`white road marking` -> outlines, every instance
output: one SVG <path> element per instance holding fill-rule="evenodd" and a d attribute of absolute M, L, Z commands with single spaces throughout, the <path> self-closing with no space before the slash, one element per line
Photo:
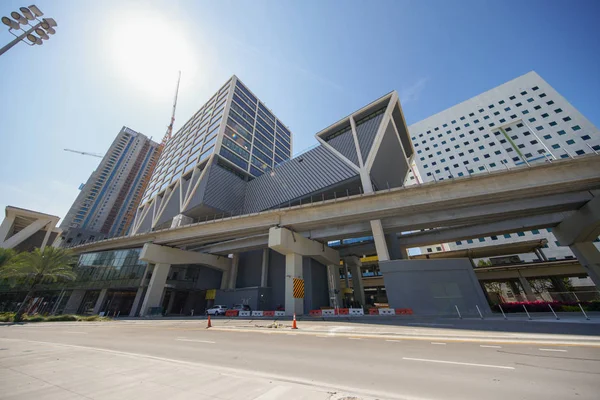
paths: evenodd
<path fill-rule="evenodd" d="M 431 342 L 431 344 L 436 345 L 446 345 L 446 343 L 438 342 Z"/>
<path fill-rule="evenodd" d="M 334 336 L 332 335 L 316 335 L 316 337 L 325 338 L 330 338 Z"/>
<path fill-rule="evenodd" d="M 401 340 L 385 340 L 388 342 L 401 342 Z"/>
<path fill-rule="evenodd" d="M 567 352 L 567 350 L 561 349 L 552 349 L 544 348 L 540 348 L 537 350 L 543 351 L 560 352 Z"/>
<path fill-rule="evenodd" d="M 489 345 L 480 345 L 480 347 L 485 348 L 501 348 L 501 346 Z"/>
<path fill-rule="evenodd" d="M 296 333 L 287 333 L 287 335 L 295 336 L 299 334 Z"/>
<path fill-rule="evenodd" d="M 402 360 L 417 361 L 437 363 L 447 364 L 460 365 L 479 367 L 491 368 L 506 369 L 514 370 L 514 367 L 495 365 L 480 364 L 449 361 L 439 360 L 426 359 L 414 358 L 403 357 Z"/>
<path fill-rule="evenodd" d="M 354 337 L 348 337 L 349 340 L 361 340 L 364 338 Z"/>
<path fill-rule="evenodd" d="M 217 342 L 212 341 L 200 340 L 192 339 L 180 338 L 175 339 L 178 341 L 192 342 L 207 343 L 211 344 L 215 344 Z"/>
<path fill-rule="evenodd" d="M 77 334 L 88 334 L 87 332 L 73 331 L 62 331 L 62 333 Z"/>

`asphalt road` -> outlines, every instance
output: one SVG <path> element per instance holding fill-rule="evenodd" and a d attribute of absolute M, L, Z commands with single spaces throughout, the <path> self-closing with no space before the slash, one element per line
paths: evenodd
<path fill-rule="evenodd" d="M 0 350 L 12 351 L 10 360 L 2 360 L 4 352 L 0 352 L 0 368 L 10 369 L 19 364 L 19 356 L 28 345 L 33 348 L 60 349 L 64 353 L 87 352 L 85 358 L 92 361 L 95 355 L 109 352 L 118 366 L 118 355 L 149 357 L 155 362 L 181 362 L 200 367 L 199 371 L 213 372 L 224 371 L 248 378 L 272 379 L 308 388 L 315 387 L 354 394 L 367 398 L 422 399 L 597 399 L 600 392 L 600 347 L 561 346 L 542 344 L 500 344 L 463 341 L 455 342 L 354 337 L 338 337 L 335 333 L 306 335 L 290 331 L 284 333 L 236 332 L 205 329 L 202 321 L 181 324 L 164 322 L 144 323 L 69 324 L 65 323 L 0 326 Z"/>

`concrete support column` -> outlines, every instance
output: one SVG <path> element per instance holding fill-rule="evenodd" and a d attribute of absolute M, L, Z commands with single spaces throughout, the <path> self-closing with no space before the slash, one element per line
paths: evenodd
<path fill-rule="evenodd" d="M 144 291 L 144 287 L 139 287 L 136 293 L 136 295 L 129 314 L 129 317 L 135 317 L 137 313 L 137 309 L 139 308 L 140 303 L 142 300 L 142 296 Z"/>
<path fill-rule="evenodd" d="M 344 274 L 345 284 L 345 288 L 349 288 L 350 287 L 349 280 L 349 270 L 348 265 L 345 260 L 344 262 L 343 260 Z"/>
<path fill-rule="evenodd" d="M 522 301 L 524 300 L 523 296 L 521 295 L 521 291 L 519 286 L 516 281 L 510 280 L 512 281 L 508 281 L 509 285 L 515 296 L 517 300 Z"/>
<path fill-rule="evenodd" d="M 590 277 L 599 291 L 600 289 L 600 253 L 592 241 L 585 243 L 575 243 L 569 246 L 571 250 Z"/>
<path fill-rule="evenodd" d="M 170 293 L 169 301 L 165 311 L 166 311 L 165 314 L 167 314 L 167 315 L 171 313 L 175 298 L 176 292 L 177 291 L 172 290 Z"/>
<path fill-rule="evenodd" d="M 76 314 L 87 291 L 83 289 L 76 289 L 72 291 L 72 292 L 67 302 L 63 311 L 63 314 Z"/>
<path fill-rule="evenodd" d="M 237 275 L 239 263 L 239 254 L 235 253 L 236 254 L 233 254 L 231 270 L 229 275 L 228 288 L 228 289 L 232 289 L 232 290 L 236 288 Z"/>
<path fill-rule="evenodd" d="M 170 268 L 170 264 L 155 264 L 149 284 L 140 311 L 140 316 L 146 316 L 150 307 L 159 307 L 161 301 L 167 278 Z"/>
<path fill-rule="evenodd" d="M 286 315 L 291 316 L 295 313 L 297 315 L 303 315 L 304 311 L 304 298 L 295 298 L 293 295 L 293 282 L 294 278 L 298 278 L 303 279 L 303 259 L 302 255 L 295 253 L 290 253 L 285 256 L 286 261 L 285 264 L 286 268 L 285 275 L 285 311 Z"/>
<path fill-rule="evenodd" d="M 407 257 L 403 256 L 401 249 L 400 243 L 398 238 L 397 233 L 390 233 L 385 235 L 385 241 L 388 249 L 388 253 L 391 260 L 403 259 L 407 259 Z M 406 254 L 406 250 L 404 247 L 404 251 Z"/>
<path fill-rule="evenodd" d="M 385 239 L 385 235 L 382 227 L 381 220 L 371 220 L 370 223 L 373 235 L 375 245 L 379 261 L 389 261 L 390 257 L 387 244 Z"/>
<path fill-rule="evenodd" d="M 520 275 L 519 276 L 519 282 L 522 288 L 528 301 L 533 301 L 537 300 L 537 298 L 527 279 Z"/>
<path fill-rule="evenodd" d="M 330 306 L 336 308 L 341 307 L 341 297 L 339 269 L 339 265 L 328 265 L 327 268 L 328 284 L 329 290 Z"/>
<path fill-rule="evenodd" d="M 106 299 L 108 289 L 102 289 L 99 295 L 93 310 L 93 314 L 97 314 L 100 312 L 104 302 Z"/>
<path fill-rule="evenodd" d="M 267 248 L 263 249 L 262 261 L 261 276 L 261 281 L 260 286 L 263 287 L 267 287 L 268 285 L 268 281 L 269 259 L 269 250 L 270 249 Z"/>
<path fill-rule="evenodd" d="M 352 264 L 350 265 L 352 277 L 354 296 L 355 301 L 359 302 L 363 307 L 366 305 L 364 287 L 362 278 L 361 267 L 361 263 L 357 264 Z"/>

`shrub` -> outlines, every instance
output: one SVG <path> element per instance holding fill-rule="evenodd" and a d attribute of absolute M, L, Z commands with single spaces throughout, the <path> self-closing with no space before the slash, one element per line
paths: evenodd
<path fill-rule="evenodd" d="M 23 318 L 23 322 L 41 322 L 45 321 L 45 317 L 39 315 L 36 315 L 32 316 L 28 316 Z"/>
<path fill-rule="evenodd" d="M 600 301 L 590 301 L 584 308 L 588 311 L 600 311 Z"/>
<path fill-rule="evenodd" d="M 78 321 L 78 318 L 74 315 L 57 315 L 55 316 L 50 316 L 46 318 L 46 321 L 52 322 L 65 321 Z"/>
<path fill-rule="evenodd" d="M 0 313 L 0 322 L 12 322 L 14 318 L 15 313 Z"/>

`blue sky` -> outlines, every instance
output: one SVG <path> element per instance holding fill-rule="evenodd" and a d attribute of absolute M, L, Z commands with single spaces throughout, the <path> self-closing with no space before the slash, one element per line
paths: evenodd
<path fill-rule="evenodd" d="M 77 188 L 97 166 L 99 159 L 65 152 L 64 147 L 103 154 L 123 125 L 160 140 L 169 121 L 177 70 L 183 70 L 175 130 L 182 125 L 232 74 L 236 74 L 294 131 L 294 153 L 315 144 L 314 133 L 391 90 L 398 90 L 409 125 L 534 69 L 596 125 L 600 127 L 600 35 L 597 18 L 600 13 L 600 0 L 461 1 L 457 0 L 393 1 L 217 1 L 35 0 L 39 8 L 58 21 L 57 34 L 42 46 L 30 47 L 20 44 L 0 57 L 0 134 L 0 207 L 12 205 L 64 216 L 77 194 Z M 5 15 L 25 4 L 24 0 L 0 1 L 0 15 Z M 0 43 L 5 44 L 13 37 L 1 27 Z"/>

